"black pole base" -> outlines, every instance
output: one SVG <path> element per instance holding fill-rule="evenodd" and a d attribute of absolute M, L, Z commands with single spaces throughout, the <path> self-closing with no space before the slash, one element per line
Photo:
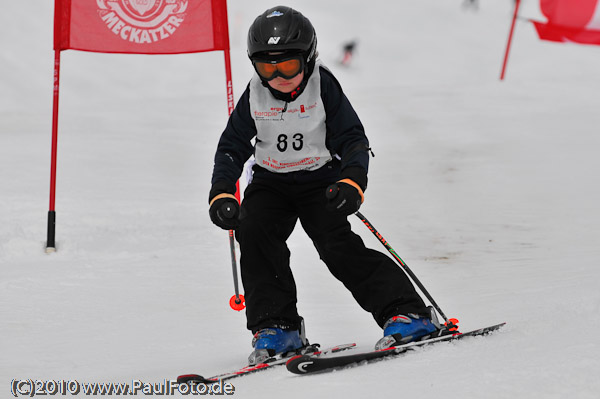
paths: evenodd
<path fill-rule="evenodd" d="M 46 253 L 51 253 L 56 251 L 55 238 L 56 211 L 49 211 L 48 214 L 47 240 L 46 249 Z"/>

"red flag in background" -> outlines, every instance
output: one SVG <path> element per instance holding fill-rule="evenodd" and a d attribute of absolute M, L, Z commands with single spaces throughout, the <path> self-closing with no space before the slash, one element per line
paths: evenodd
<path fill-rule="evenodd" d="M 96 52 L 117 53 L 165 54 L 198 52 L 229 49 L 228 41 L 226 0 L 56 0 L 55 17 L 55 50 L 71 49 Z"/>
<path fill-rule="evenodd" d="M 46 252 L 56 251 L 55 238 L 56 210 L 55 206 L 57 171 L 58 119 L 61 51 L 69 49 L 95 52 L 112 53 L 163 54 L 190 53 L 223 50 L 225 61 L 225 74 L 229 114 L 233 109 L 233 89 L 230 58 L 226 0 L 55 0 L 54 43 L 55 52 L 50 180 L 50 196 Z M 235 263 L 234 233 L 230 232 L 230 243 L 233 261 Z"/>
<path fill-rule="evenodd" d="M 546 23 L 532 21 L 534 24 L 540 39 L 559 42 L 574 42 L 584 44 L 591 44 L 600 45 L 600 0 L 540 0 L 540 7 L 543 14 L 547 19 Z"/>

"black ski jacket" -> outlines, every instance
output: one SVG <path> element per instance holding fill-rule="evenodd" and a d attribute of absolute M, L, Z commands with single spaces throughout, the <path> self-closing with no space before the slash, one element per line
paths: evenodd
<path fill-rule="evenodd" d="M 334 159 L 318 170 L 281 173 L 271 172 L 257 165 L 253 167 L 253 178 L 288 183 L 302 183 L 322 181 L 328 184 L 344 178 L 351 178 L 365 191 L 367 184 L 367 175 L 369 159 L 369 144 L 361 121 L 344 93 L 338 81 L 329 70 L 323 67 L 318 67 L 313 73 L 321 73 L 321 81 L 320 94 L 326 111 L 326 145 Z M 245 163 L 254 152 L 253 140 L 257 132 L 255 122 L 251 115 L 250 106 L 250 85 L 248 85 L 238 102 L 228 121 L 227 125 L 220 138 L 214 160 L 214 167 L 212 177 L 212 187 L 209 199 L 220 193 L 226 192 L 233 194 L 235 190 L 235 184 L 242 172 Z M 266 86 L 263 90 L 270 90 Z M 302 97 L 301 93 L 296 99 Z"/>

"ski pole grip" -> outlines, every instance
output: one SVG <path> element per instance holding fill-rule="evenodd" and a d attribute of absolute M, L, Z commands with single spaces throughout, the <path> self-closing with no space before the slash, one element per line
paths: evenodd
<path fill-rule="evenodd" d="M 339 187 L 337 183 L 335 183 L 327 187 L 326 192 L 326 198 L 328 199 L 332 199 L 336 197 L 339 191 Z"/>

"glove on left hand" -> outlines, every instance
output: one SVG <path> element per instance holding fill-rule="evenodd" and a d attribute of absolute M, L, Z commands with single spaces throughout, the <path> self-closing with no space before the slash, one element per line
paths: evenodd
<path fill-rule="evenodd" d="M 364 199 L 363 193 L 357 183 L 349 179 L 343 179 L 334 184 L 329 186 L 326 191 L 327 202 L 326 209 L 332 212 L 341 213 L 345 215 L 349 215 L 357 212 L 359 209 Z"/>

